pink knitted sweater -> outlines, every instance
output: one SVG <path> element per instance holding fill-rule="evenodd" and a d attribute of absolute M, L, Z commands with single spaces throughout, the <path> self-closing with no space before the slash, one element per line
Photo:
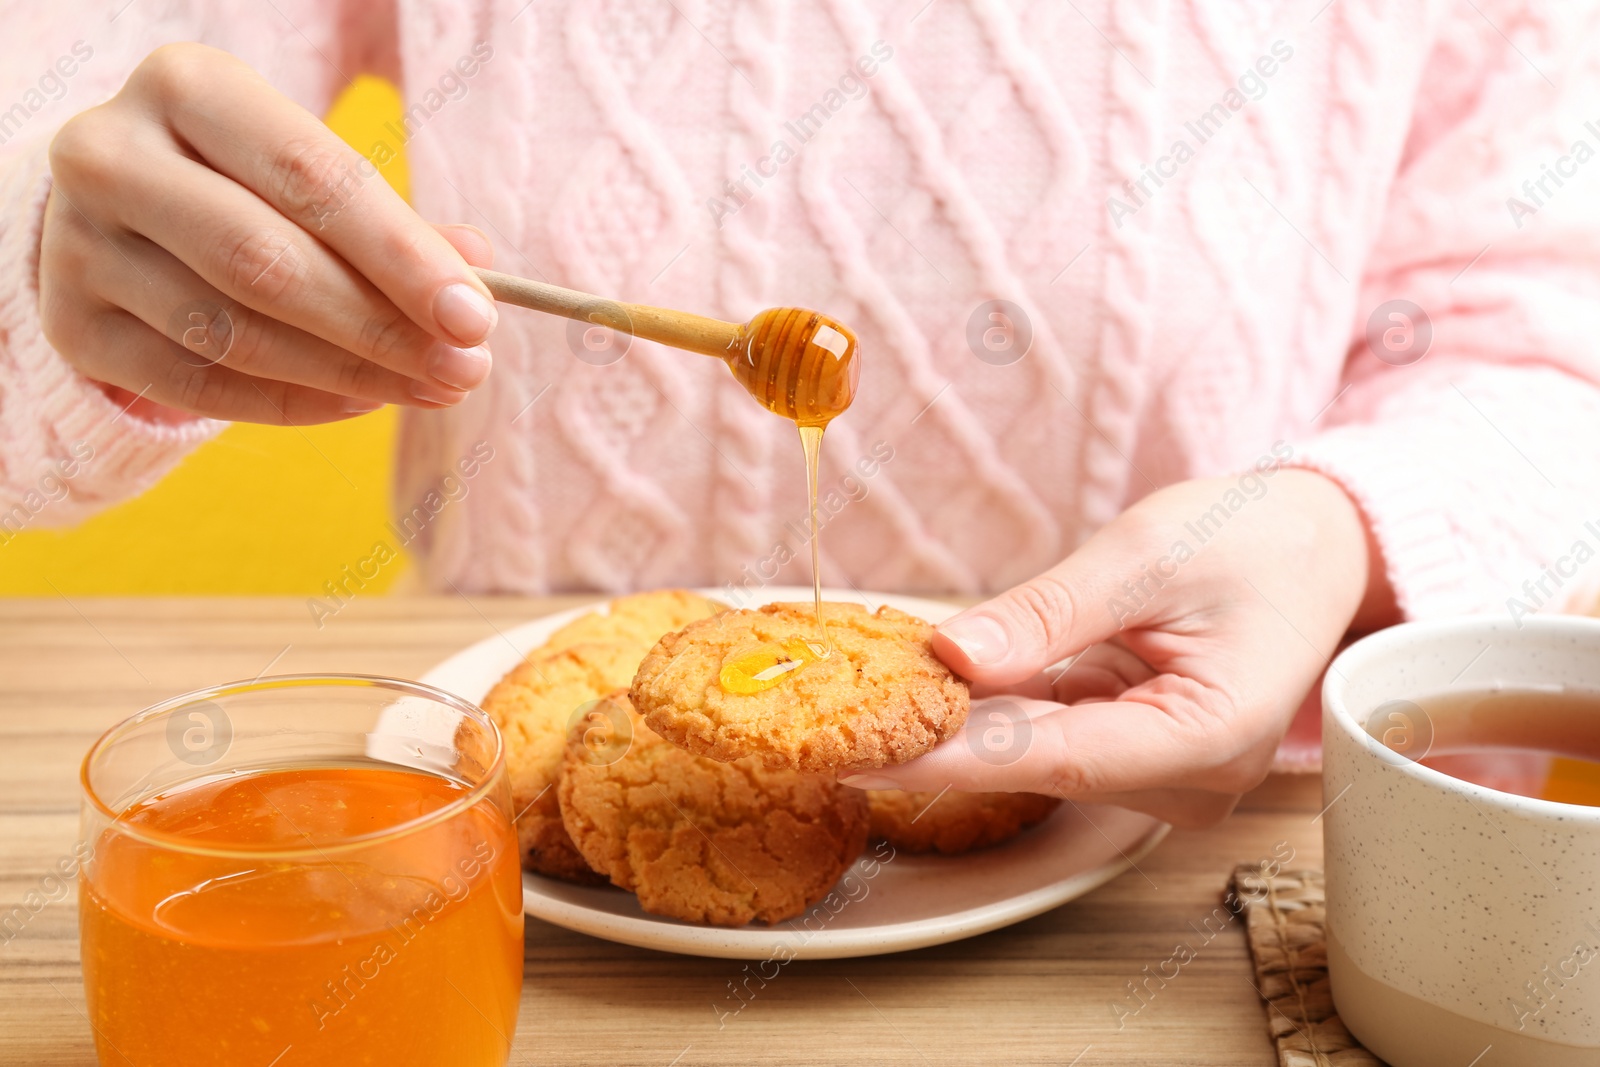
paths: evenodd
<path fill-rule="evenodd" d="M 236 53 L 314 113 L 363 70 L 397 78 L 410 108 L 383 148 L 410 153 L 416 206 L 429 220 L 474 222 L 497 243 L 500 268 L 606 294 L 742 320 L 769 304 L 810 304 L 857 326 L 866 360 L 857 405 L 829 430 L 824 457 L 824 581 L 878 589 L 988 592 L 1038 573 L 1155 485 L 1241 470 L 1275 454 L 1338 479 L 1367 512 L 1408 616 L 1561 607 L 1595 586 L 1600 510 L 1600 196 L 1600 70 L 1595 2 L 1351 0 L 1286 5 L 1252 0 L 607 0 L 398 0 L 394 13 L 356 0 L 277 0 L 271 4 L 112 1 L 85 15 L 74 5 L 12 6 L 0 56 L 0 496 L 37 502 L 36 523 L 68 523 L 146 488 L 219 427 L 203 419 L 165 427 L 124 414 L 41 339 L 36 306 L 37 249 L 51 133 L 68 115 L 105 99 L 158 43 L 195 38 Z M 758 409 L 716 362 L 636 343 L 621 357 L 563 322 L 507 308 L 494 339 L 495 375 L 457 411 L 405 414 L 396 496 L 400 530 L 434 587 L 527 592 L 807 580 L 802 465 L 793 427 Z M 83 447 L 62 500 L 38 493 Z"/>

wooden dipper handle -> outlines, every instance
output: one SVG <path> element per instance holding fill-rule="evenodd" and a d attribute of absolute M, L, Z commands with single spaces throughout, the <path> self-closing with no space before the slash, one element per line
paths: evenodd
<path fill-rule="evenodd" d="M 744 350 L 744 326 L 696 314 L 646 305 L 615 301 L 591 294 L 481 268 L 474 268 L 497 301 L 598 325 L 674 347 L 725 359 Z"/>

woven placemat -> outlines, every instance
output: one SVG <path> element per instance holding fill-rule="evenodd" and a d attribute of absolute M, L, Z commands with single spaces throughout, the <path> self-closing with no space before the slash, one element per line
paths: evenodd
<path fill-rule="evenodd" d="M 1275 1040 L 1281 1067 L 1384 1067 L 1383 1062 L 1360 1045 L 1337 1017 L 1330 992 L 1324 931 L 1325 897 L 1321 870 L 1280 870 L 1271 875 L 1260 866 L 1240 866 L 1234 870 L 1232 903 L 1244 915 L 1258 991 L 1266 1001 L 1269 1028 Z"/>

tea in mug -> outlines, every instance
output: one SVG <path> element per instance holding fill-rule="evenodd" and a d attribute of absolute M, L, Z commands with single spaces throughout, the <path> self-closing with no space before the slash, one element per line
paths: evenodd
<path fill-rule="evenodd" d="M 1570 804 L 1600 806 L 1600 691 L 1564 688 L 1506 687 L 1445 693 L 1380 708 L 1368 724 L 1368 731 L 1395 751 L 1446 775 L 1505 792 Z"/>

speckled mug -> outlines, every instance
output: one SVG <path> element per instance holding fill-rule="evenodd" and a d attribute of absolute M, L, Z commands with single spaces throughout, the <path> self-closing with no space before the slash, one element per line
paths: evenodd
<path fill-rule="evenodd" d="M 1464 689 L 1564 685 L 1600 691 L 1600 619 L 1552 616 L 1514 620 L 1483 617 L 1396 626 L 1358 641 L 1334 660 L 1323 687 L 1324 804 L 1328 963 L 1333 997 L 1343 1022 L 1371 1051 L 1395 1067 L 1594 1067 L 1600 1063 L 1600 809 L 1527 798 L 1461 781 L 1394 753 L 1365 728 L 1375 715 L 1388 727 L 1432 736 L 1425 714 L 1406 701 Z"/>

